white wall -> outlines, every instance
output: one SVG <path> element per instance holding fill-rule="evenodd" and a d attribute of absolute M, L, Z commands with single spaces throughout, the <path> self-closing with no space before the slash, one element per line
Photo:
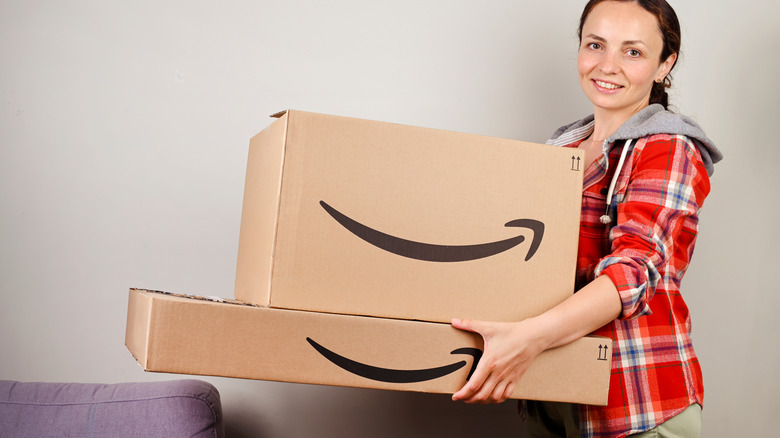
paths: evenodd
<path fill-rule="evenodd" d="M 206 295 L 232 296 L 248 138 L 269 124 L 268 114 L 290 108 L 541 142 L 559 125 L 586 114 L 590 108 L 577 83 L 575 30 L 583 0 L 410 1 L 374 2 L 351 0 L 223 1 L 2 0 L 0 8 L 0 379 L 109 382 L 180 378 L 142 372 L 123 345 L 128 287 L 139 287 Z M 684 52 L 673 97 L 679 109 L 697 119 L 728 156 L 713 178 L 713 192 L 703 211 L 699 245 L 683 289 L 693 313 L 696 347 L 703 364 L 707 392 L 704 415 L 705 437 L 771 436 L 770 421 L 780 409 L 776 310 L 779 306 L 776 259 L 780 153 L 773 130 L 778 121 L 780 50 L 780 6 L 776 1 L 726 2 L 679 0 L 673 1 L 684 27 Z M 521 427 L 513 404 L 474 407 L 455 404 L 441 396 L 204 377 L 221 390 L 230 436 L 471 436 L 483 431 L 494 436 L 517 436 Z"/>

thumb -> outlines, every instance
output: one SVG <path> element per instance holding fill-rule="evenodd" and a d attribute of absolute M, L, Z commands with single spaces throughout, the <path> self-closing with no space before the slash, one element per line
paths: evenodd
<path fill-rule="evenodd" d="M 459 329 L 476 333 L 482 335 L 484 335 L 487 328 L 487 323 L 483 321 L 468 319 L 462 319 L 453 318 L 452 321 L 452 326 Z"/>

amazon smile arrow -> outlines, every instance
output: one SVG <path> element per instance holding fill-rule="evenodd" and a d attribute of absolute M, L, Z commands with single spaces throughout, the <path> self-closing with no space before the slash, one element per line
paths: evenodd
<path fill-rule="evenodd" d="M 460 369 L 466 365 L 467 361 L 463 360 L 450 364 L 433 368 L 408 370 L 383 368 L 365 364 L 348 358 L 334 352 L 319 344 L 307 336 L 306 341 L 323 356 L 336 365 L 349 372 L 371 380 L 393 383 L 413 383 L 433 380 L 450 374 Z M 475 369 L 482 354 L 481 350 L 474 348 L 460 348 L 451 352 L 451 354 L 467 354 L 473 357 L 472 367 L 466 379 L 470 378 Z"/>
<path fill-rule="evenodd" d="M 489 257 L 506 251 L 522 243 L 526 238 L 522 235 L 499 241 L 472 245 L 439 245 L 412 241 L 387 234 L 367 226 L 343 214 L 323 201 L 319 201 L 322 208 L 342 226 L 361 239 L 383 250 L 405 257 L 419 260 L 435 262 L 458 262 L 474 260 Z M 524 261 L 530 260 L 539 248 L 544 234 L 544 223 L 533 219 L 518 219 L 505 223 L 506 227 L 529 228 L 533 233 L 533 238 L 527 254 Z"/>

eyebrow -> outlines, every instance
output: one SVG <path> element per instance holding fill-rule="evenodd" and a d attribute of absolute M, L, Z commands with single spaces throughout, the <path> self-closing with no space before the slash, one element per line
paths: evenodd
<path fill-rule="evenodd" d="M 641 44 L 646 46 L 647 44 L 640 40 L 627 40 L 622 42 L 622 45 L 634 45 Z M 604 38 L 594 34 L 589 34 L 584 38 L 588 38 L 593 39 L 600 42 L 606 42 L 608 41 Z"/>

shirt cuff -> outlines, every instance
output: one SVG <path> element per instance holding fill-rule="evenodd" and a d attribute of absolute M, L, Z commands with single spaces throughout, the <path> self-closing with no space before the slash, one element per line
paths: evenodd
<path fill-rule="evenodd" d="M 609 277 L 618 290 L 622 305 L 622 309 L 619 319 L 628 320 L 653 313 L 648 304 L 651 293 L 648 293 L 648 279 L 647 270 L 640 274 L 638 266 L 632 266 L 623 262 L 618 257 L 611 257 L 604 260 L 596 267 L 595 276 L 605 275 Z"/>

